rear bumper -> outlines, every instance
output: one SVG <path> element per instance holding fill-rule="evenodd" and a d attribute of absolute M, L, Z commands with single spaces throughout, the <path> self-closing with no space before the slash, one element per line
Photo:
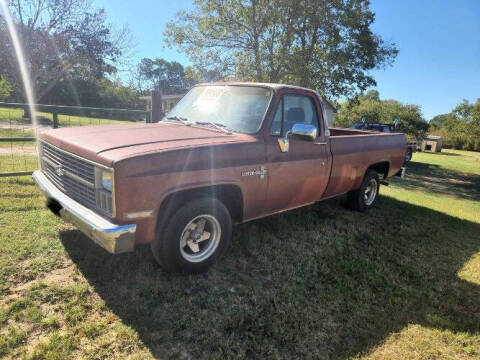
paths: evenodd
<path fill-rule="evenodd" d="M 65 221 L 73 224 L 83 233 L 99 245 L 109 252 L 114 254 L 133 251 L 135 243 L 136 224 L 118 225 L 110 222 L 93 211 L 73 200 L 63 193 L 40 171 L 35 171 L 32 176 L 45 196 L 49 199 L 58 203 L 61 207 L 59 214 Z"/>

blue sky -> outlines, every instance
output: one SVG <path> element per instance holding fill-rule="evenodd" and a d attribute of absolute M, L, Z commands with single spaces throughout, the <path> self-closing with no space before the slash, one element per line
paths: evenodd
<path fill-rule="evenodd" d="M 393 66 L 372 72 L 378 83 L 377 87 L 382 98 L 392 98 L 403 102 L 421 105 L 425 118 L 429 119 L 438 114 L 448 112 L 463 99 L 473 101 L 480 96 L 480 0 L 372 0 L 372 9 L 377 14 L 373 30 L 388 41 L 395 42 L 400 52 Z M 96 0 L 95 4 L 106 9 L 111 23 L 118 25 L 128 24 L 136 41 L 135 58 L 139 60 L 144 57 L 159 57 L 187 64 L 188 61 L 184 55 L 166 47 L 163 42 L 163 32 L 165 23 L 173 19 L 177 12 L 191 8 L 191 0 L 141 0 L 129 1 L 107 0 Z"/>

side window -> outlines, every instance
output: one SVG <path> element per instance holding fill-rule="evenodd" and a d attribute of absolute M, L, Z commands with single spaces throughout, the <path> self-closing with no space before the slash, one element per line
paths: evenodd
<path fill-rule="evenodd" d="M 319 130 L 317 113 L 313 102 L 311 98 L 305 96 L 293 95 L 285 95 L 282 99 L 277 109 L 271 128 L 271 135 L 274 135 L 278 136 L 283 135 L 288 131 L 290 131 L 295 123 L 312 124 Z"/>

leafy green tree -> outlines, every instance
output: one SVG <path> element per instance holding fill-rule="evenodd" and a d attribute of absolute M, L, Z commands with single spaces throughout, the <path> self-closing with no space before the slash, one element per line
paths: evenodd
<path fill-rule="evenodd" d="M 10 85 L 8 81 L 1 76 L 0 77 L 0 101 L 6 100 L 10 95 L 12 90 Z"/>
<path fill-rule="evenodd" d="M 398 51 L 394 44 L 387 43 L 370 29 L 375 17 L 369 6 L 369 0 L 196 0 L 192 11 L 179 13 L 174 21 L 168 23 L 165 33 L 166 42 L 185 51 L 195 66 L 201 67 L 240 79 L 273 82 L 286 82 L 317 89 L 323 93 L 335 96 L 340 95 L 348 95 L 375 85 L 375 80 L 368 72 L 373 69 L 391 64 L 397 55 Z"/>
<path fill-rule="evenodd" d="M 420 107 L 416 105 L 403 104 L 395 100 L 381 100 L 377 90 L 371 90 L 365 94 L 346 101 L 341 104 L 335 119 L 335 126 L 349 127 L 355 123 L 361 122 L 363 118 L 370 123 L 378 123 L 393 124 L 394 119 L 399 119 L 398 131 L 403 132 L 411 139 L 419 140 L 424 137 L 429 127 L 429 125 L 422 116 Z"/>
<path fill-rule="evenodd" d="M 441 136 L 443 140 L 444 146 L 451 147 L 458 149 L 480 151 L 480 98 L 478 98 L 474 104 L 470 104 L 467 100 L 464 100 L 449 113 L 435 116 L 430 122 L 430 133 Z"/>
<path fill-rule="evenodd" d="M 170 62 L 161 58 L 151 59 L 143 58 L 138 66 L 138 70 L 139 80 L 144 84 L 148 84 L 147 88 L 153 88 L 160 89 L 165 94 L 183 93 L 195 83 L 194 74 L 190 69 L 188 75 L 182 64 L 175 61 Z"/>
<path fill-rule="evenodd" d="M 53 93 L 59 83 L 73 83 L 73 79 L 99 79 L 107 75 L 115 74 L 116 65 L 127 46 L 128 30 L 124 29 L 115 33 L 106 21 L 106 15 L 104 11 L 93 8 L 89 0 L 17 0 L 9 2 L 9 8 L 15 21 L 17 30 L 22 40 L 27 57 L 27 64 L 38 102 L 53 103 L 55 99 L 64 95 Z M 12 86 L 15 96 L 18 101 L 24 100 L 23 96 L 21 76 L 18 70 L 18 63 L 4 19 L 0 14 L 0 75 L 5 76 Z M 75 99 L 75 90 L 72 85 L 70 90 L 71 99 Z"/>

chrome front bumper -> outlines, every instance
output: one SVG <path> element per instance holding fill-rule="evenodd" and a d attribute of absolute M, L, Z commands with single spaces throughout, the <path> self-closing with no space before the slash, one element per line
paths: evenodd
<path fill-rule="evenodd" d="M 111 253 L 115 254 L 125 252 L 133 251 L 135 243 L 136 224 L 118 225 L 110 222 L 96 213 L 70 198 L 59 190 L 40 170 L 33 172 L 33 178 L 47 198 L 56 201 L 61 207 L 59 214 L 65 221 L 73 224 L 82 232 L 96 243 Z"/>

